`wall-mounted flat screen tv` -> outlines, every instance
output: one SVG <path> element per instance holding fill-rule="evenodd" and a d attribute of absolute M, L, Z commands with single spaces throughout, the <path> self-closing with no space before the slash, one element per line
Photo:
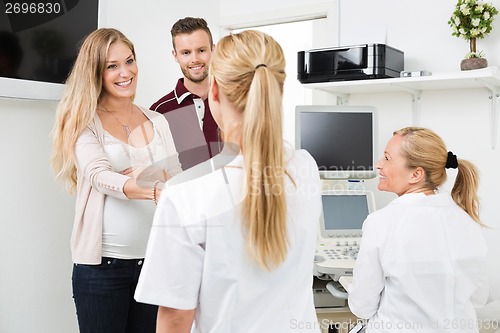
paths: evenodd
<path fill-rule="evenodd" d="M 63 90 L 63 85 L 76 57 L 81 42 L 87 35 L 98 27 L 99 0 L 64 0 L 42 1 L 28 1 L 16 2 L 8 0 L 0 0 L 0 96 L 15 98 L 58 100 Z"/>

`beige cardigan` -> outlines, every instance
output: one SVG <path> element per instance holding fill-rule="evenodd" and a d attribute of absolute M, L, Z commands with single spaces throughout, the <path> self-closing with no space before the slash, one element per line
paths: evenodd
<path fill-rule="evenodd" d="M 121 199 L 128 200 L 123 191 L 124 184 L 130 177 L 114 172 L 103 149 L 104 131 L 102 124 L 97 114 L 77 139 L 75 147 L 75 153 L 77 173 L 77 188 L 74 223 L 71 240 L 72 259 L 74 263 L 85 264 L 100 264 L 102 252 L 102 236 L 104 199 L 106 195 Z M 172 176 L 182 171 L 168 123 L 164 116 L 154 111 L 142 109 L 143 113 L 149 118 L 167 149 L 169 160 L 167 172 Z"/>

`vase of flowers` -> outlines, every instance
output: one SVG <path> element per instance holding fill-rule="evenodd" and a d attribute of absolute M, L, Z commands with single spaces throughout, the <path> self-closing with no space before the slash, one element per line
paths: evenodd
<path fill-rule="evenodd" d="M 481 0 L 458 0 L 453 13 L 448 23 L 453 29 L 452 36 L 461 37 L 469 42 L 469 50 L 461 64 L 461 70 L 469 70 L 487 67 L 488 63 L 482 51 L 477 52 L 476 43 L 477 39 L 483 39 L 492 29 L 492 24 L 494 16 L 499 13 L 491 3 L 487 3 Z"/>

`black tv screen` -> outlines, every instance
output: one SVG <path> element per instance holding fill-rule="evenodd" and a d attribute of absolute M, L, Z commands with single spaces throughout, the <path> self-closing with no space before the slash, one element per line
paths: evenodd
<path fill-rule="evenodd" d="M 77 54 L 79 45 L 84 38 L 98 27 L 98 0 L 65 0 L 43 1 L 27 1 L 17 2 L 6 0 L 0 0 L 1 11 L 0 16 L 0 78 L 7 78 L 60 84 L 64 83 Z"/>

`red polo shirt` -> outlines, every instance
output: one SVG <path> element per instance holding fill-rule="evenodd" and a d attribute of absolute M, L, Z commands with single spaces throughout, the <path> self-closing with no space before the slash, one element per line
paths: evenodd
<path fill-rule="evenodd" d="M 183 83 L 184 79 L 180 77 L 174 90 L 160 99 L 151 106 L 150 109 L 158 112 L 164 114 L 169 124 L 183 170 L 207 160 L 211 157 L 219 153 L 222 148 L 222 144 L 219 139 L 219 134 L 218 127 L 210 111 L 208 99 L 203 100 L 198 96 L 190 92 Z"/>

